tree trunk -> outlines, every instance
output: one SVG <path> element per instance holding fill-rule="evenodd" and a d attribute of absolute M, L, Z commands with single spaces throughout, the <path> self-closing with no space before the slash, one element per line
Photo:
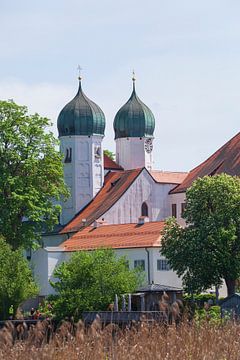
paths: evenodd
<path fill-rule="evenodd" d="M 235 292 L 235 281 L 236 283 L 235 279 L 225 279 L 226 284 L 227 288 L 228 296 L 230 296 L 234 294 Z"/>

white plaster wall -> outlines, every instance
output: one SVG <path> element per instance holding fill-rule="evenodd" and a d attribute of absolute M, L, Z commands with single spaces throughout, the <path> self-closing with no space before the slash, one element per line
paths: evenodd
<path fill-rule="evenodd" d="M 171 270 L 167 271 L 157 271 L 157 259 L 166 259 L 160 253 L 160 247 L 156 248 L 148 248 L 149 253 L 149 257 L 150 283 L 152 283 L 180 287 L 182 286 L 182 282 L 175 272 Z M 138 249 L 115 249 L 117 256 L 125 256 L 129 261 L 129 265 L 132 270 L 134 267 L 134 260 L 145 260 L 145 283 L 148 283 L 148 256 L 147 252 L 145 248 L 140 248 Z"/>
<path fill-rule="evenodd" d="M 147 253 L 145 249 L 144 248 L 140 248 L 138 249 L 115 249 L 115 254 L 116 252 L 117 257 L 125 256 L 126 258 L 129 262 L 129 268 L 132 269 L 134 268 L 134 261 L 137 260 L 144 260 L 145 262 L 145 278 L 144 283 L 147 284 L 148 282 L 148 266 Z"/>
<path fill-rule="evenodd" d="M 186 224 L 184 220 L 181 216 L 181 204 L 186 202 L 186 193 L 177 193 L 175 194 L 170 194 L 169 197 L 169 204 L 170 216 L 172 216 L 172 204 L 176 204 L 177 206 L 177 219 L 178 223 L 182 226 L 186 226 Z"/>
<path fill-rule="evenodd" d="M 141 207 L 143 202 L 146 202 L 148 206 L 149 216 L 150 221 L 158 221 L 163 220 L 170 215 L 169 194 L 169 191 L 175 186 L 170 184 L 160 184 L 155 182 L 146 170 L 143 170 L 134 182 L 118 201 L 102 216 L 108 224 L 138 223 L 138 219 L 141 215 Z"/>
<path fill-rule="evenodd" d="M 47 290 L 47 295 L 56 293 L 55 289 L 50 285 L 49 281 L 55 282 L 57 280 L 53 275 L 55 269 L 64 261 L 68 260 L 69 258 L 68 253 L 60 251 L 49 251 L 48 254 L 48 276 L 47 281 L 48 285 Z"/>
<path fill-rule="evenodd" d="M 54 271 L 57 266 L 67 259 L 69 259 L 69 254 L 58 250 L 58 248 L 55 252 L 53 247 L 51 247 L 50 250 L 46 248 L 40 248 L 33 252 L 31 261 L 30 265 L 33 273 L 34 278 L 38 285 L 40 290 L 39 295 L 42 296 L 46 296 L 50 294 L 55 294 L 55 291 L 50 284 L 49 280 L 53 281 L 56 280 L 53 276 Z"/>
<path fill-rule="evenodd" d="M 139 216 L 141 216 L 141 206 L 143 202 L 146 202 L 148 206 L 149 216 L 150 220 L 152 220 L 152 189 L 154 185 L 154 181 L 147 172 L 148 171 L 143 170 L 143 171 L 129 188 L 123 195 L 103 216 L 106 222 L 110 224 L 136 223 L 137 223 Z"/>
<path fill-rule="evenodd" d="M 169 270 L 161 271 L 157 270 L 157 260 L 162 259 L 166 259 L 160 252 L 160 248 L 154 248 L 152 249 L 153 257 L 152 263 L 153 269 L 153 277 L 154 283 L 165 285 L 167 285 L 177 287 L 182 287 L 182 282 L 181 280 L 173 270 Z"/>
<path fill-rule="evenodd" d="M 60 138 L 60 151 L 62 152 L 64 161 L 66 154 L 66 150 L 72 148 L 72 159 L 71 163 L 64 163 L 64 178 L 71 194 L 67 201 L 63 202 L 62 207 L 61 223 L 65 224 L 73 218 L 77 212 L 79 212 L 96 194 L 102 187 L 104 179 L 104 168 L 103 161 L 102 136 L 95 135 L 93 136 L 64 136 Z"/>
<path fill-rule="evenodd" d="M 50 234 L 48 235 L 43 235 L 42 237 L 43 247 L 54 246 L 58 246 L 64 241 L 68 239 L 67 234 Z"/>
<path fill-rule="evenodd" d="M 145 151 L 144 144 L 146 138 L 134 138 L 124 138 L 116 139 L 116 162 L 120 165 L 126 170 L 135 169 L 145 167 L 149 170 L 152 170 L 152 152 L 148 153 Z"/>
<path fill-rule="evenodd" d="M 44 296 L 48 294 L 49 289 L 48 288 L 48 252 L 43 248 L 39 248 L 39 249 L 33 252 L 30 264 L 30 266 L 32 270 L 34 278 L 39 287 L 40 292 L 39 293 L 40 296 Z"/>
<path fill-rule="evenodd" d="M 152 198 L 152 215 L 153 221 L 158 221 L 163 220 L 170 216 L 171 216 L 170 205 L 169 191 L 176 186 L 172 184 L 167 184 L 155 183 L 153 187 Z"/>

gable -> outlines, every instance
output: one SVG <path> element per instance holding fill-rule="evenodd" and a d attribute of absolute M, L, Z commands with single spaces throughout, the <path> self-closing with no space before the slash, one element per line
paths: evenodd
<path fill-rule="evenodd" d="M 104 184 L 101 189 L 89 204 L 88 204 L 67 224 L 64 227 L 60 232 L 61 234 L 70 232 L 74 232 L 78 231 L 83 227 L 87 226 L 91 224 L 102 216 L 120 199 L 143 170 L 144 169 L 135 169 L 137 170 L 132 170 L 115 172 L 111 172 L 106 175 L 104 180 Z"/>

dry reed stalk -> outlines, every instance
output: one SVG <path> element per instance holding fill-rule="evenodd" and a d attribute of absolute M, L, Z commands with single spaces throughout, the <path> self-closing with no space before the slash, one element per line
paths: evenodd
<path fill-rule="evenodd" d="M 103 328 L 98 318 L 90 327 L 86 328 L 81 321 L 77 324 L 69 322 L 64 322 L 52 336 L 48 338 L 49 342 L 46 341 L 47 337 L 46 333 L 49 331 L 49 325 L 45 322 L 40 323 L 34 328 L 28 329 L 28 336 L 26 340 L 18 339 L 14 334 L 15 330 L 8 324 L 0 332 L 0 359 L 17 360 L 29 359 L 30 360 L 59 360 L 69 359 L 73 360 L 77 359 L 90 360 L 126 360 L 130 359 L 145 360 L 159 359 L 176 360 L 240 360 L 240 324 L 229 323 L 222 325 L 215 325 L 205 322 L 200 325 L 186 321 L 177 326 L 161 326 L 144 322 L 122 330 L 117 325 L 111 324 Z"/>

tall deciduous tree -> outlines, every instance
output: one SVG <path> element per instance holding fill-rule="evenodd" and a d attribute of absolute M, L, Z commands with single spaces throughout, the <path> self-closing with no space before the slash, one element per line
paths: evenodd
<path fill-rule="evenodd" d="M 143 282 L 143 272 L 139 269 L 130 270 L 124 257 L 117 258 L 112 249 L 102 249 L 88 252 L 84 251 L 77 252 L 73 254 L 70 260 L 61 264 L 55 271 L 54 276 L 59 280 L 51 285 L 57 290 L 59 296 L 54 305 L 54 311 L 58 318 L 73 316 L 77 319 L 80 317 L 82 311 L 86 310 L 106 310 L 108 305 L 114 301 L 115 294 L 119 295 L 132 292 Z"/>
<path fill-rule="evenodd" d="M 57 222 L 61 207 L 53 203 L 53 199 L 58 201 L 61 195 L 67 196 L 67 190 L 64 184 L 63 175 L 63 169 L 61 156 L 56 147 L 57 142 L 52 133 L 46 129 L 50 124 L 49 119 L 41 117 L 37 114 L 29 115 L 26 107 L 17 105 L 12 101 L 0 101 L 0 232 L 9 244 L 15 249 L 21 246 L 32 246 L 34 240 L 40 237 L 41 229 L 43 224 L 50 228 Z"/>
<path fill-rule="evenodd" d="M 9 244 L 8 244 L 0 237 L 0 319 L 8 319 L 10 307 L 12 307 L 13 315 L 15 314 L 18 307 L 22 302 L 33 296 L 37 294 L 38 289 L 32 277 L 32 274 L 27 261 L 23 256 L 21 249 L 14 251 L 12 250 Z"/>
<path fill-rule="evenodd" d="M 183 228 L 178 225 L 175 219 L 169 219 L 163 233 L 161 252 L 167 257 L 173 269 L 178 275 L 183 277 L 183 281 L 188 291 L 202 291 L 214 285 L 219 285 L 224 278 L 228 291 L 228 295 L 234 293 L 236 279 L 240 278 L 240 178 L 222 174 L 211 177 L 206 177 L 196 180 L 186 194 L 186 208 L 183 216 L 186 221 L 187 226 Z"/>

